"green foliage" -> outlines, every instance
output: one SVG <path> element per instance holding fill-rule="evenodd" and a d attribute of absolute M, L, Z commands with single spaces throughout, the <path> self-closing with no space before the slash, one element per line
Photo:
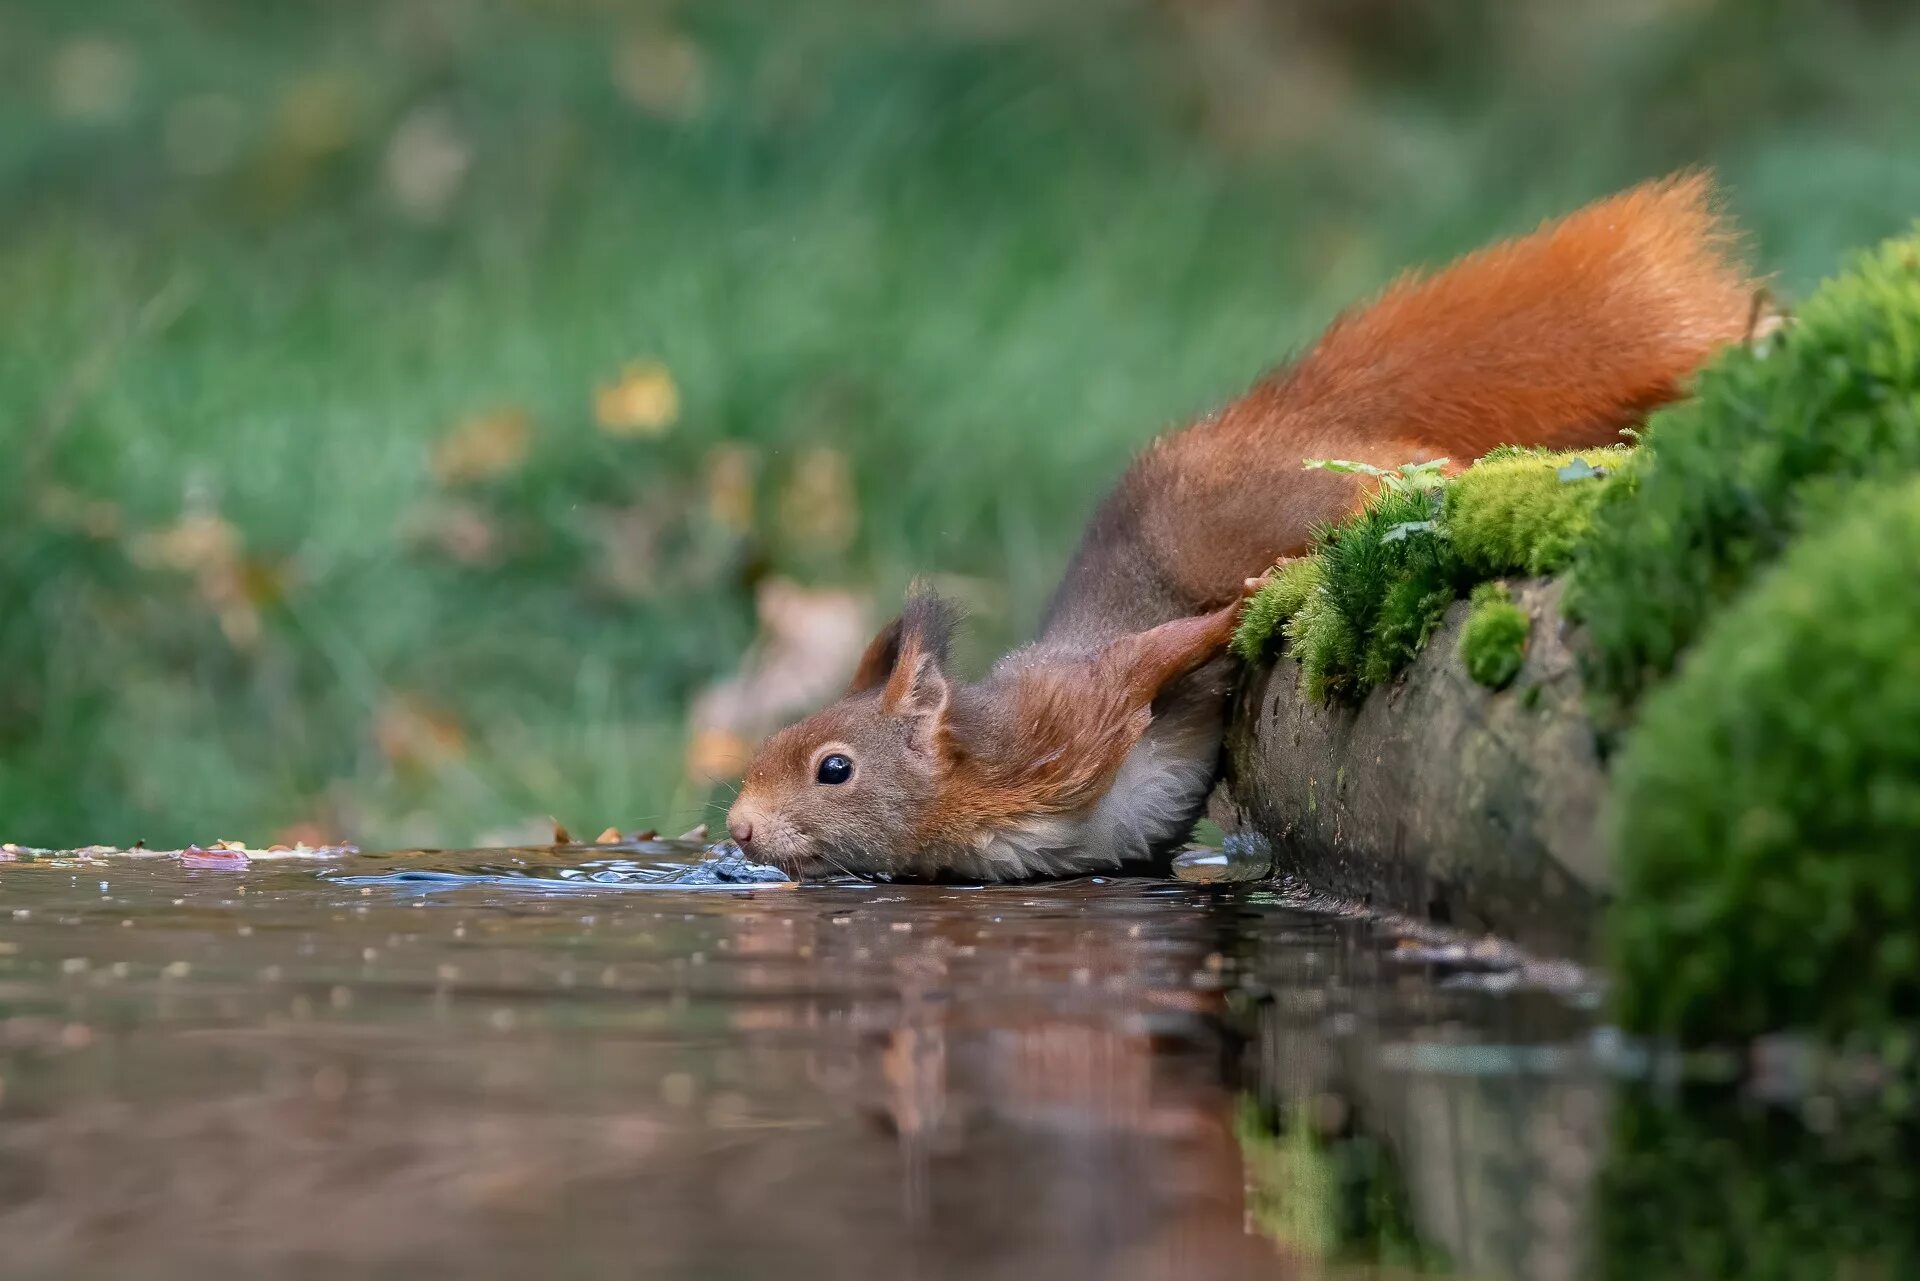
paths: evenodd
<path fill-rule="evenodd" d="M 1614 1098 L 1611 1142 L 1599 1177 L 1596 1227 L 1599 1261 L 1595 1275 L 1605 1281 L 1693 1281 L 1700 1278 L 1738 1278 L 1742 1281 L 1887 1281 L 1920 1275 L 1920 1238 L 1912 1221 L 1920 1196 L 1920 1120 L 1911 1095 L 1865 1100 L 1810 1099 L 1804 1117 L 1794 1108 L 1758 1106 L 1732 1089 L 1696 1086 L 1671 1095 L 1645 1083 L 1625 1083 Z"/>
<path fill-rule="evenodd" d="M 261 837 L 298 820 L 372 844 L 467 841 L 549 812 L 587 826 L 689 826 L 712 797 L 683 771 L 689 700 L 735 670 L 755 635 L 755 583 L 765 572 L 873 593 L 876 614 L 917 571 L 983 582 L 963 666 L 1027 633 L 1099 488 L 1153 429 L 1213 405 L 1406 264 L 1436 261 L 1686 159 L 1718 156 L 1730 196 L 1789 285 L 1920 202 L 1920 158 L 1898 127 L 1920 113 L 1920 18 L 1861 21 L 1853 6 L 1720 0 L 1625 17 L 1597 4 L 1534 23 L 1493 5 L 1364 24 L 1331 0 L 1304 5 L 1277 43 L 1260 5 L 1196 25 L 1171 6 L 963 0 L 936 5 L 492 3 L 296 4 L 17 0 L 0 7 L 0 666 L 0 836 L 37 843 Z M 670 370 L 680 413 L 655 437 L 608 434 L 595 423 L 595 394 L 633 360 Z M 525 455 L 496 475 L 443 485 L 429 461 L 462 424 L 524 410 Z M 1328 66 L 1346 91 L 1314 100 L 1310 130 L 1274 84 L 1325 85 Z M 1683 99 L 1698 127 L 1674 150 L 1657 126 Z M 232 551 L 202 575 L 186 552 Z"/>
<path fill-rule="evenodd" d="M 1613 847 L 1619 868 L 1620 900 L 1609 920 L 1620 1019 L 1630 1028 L 1705 1040 L 1742 1037 L 1784 1026 L 1843 1033 L 1920 1018 L 1920 577 L 1920 478 L 1850 499 L 1851 514 L 1801 541 L 1744 596 L 1712 620 L 1674 678 L 1650 694 L 1613 770 Z"/>
<path fill-rule="evenodd" d="M 1402 464 L 1394 468 L 1383 468 L 1362 462 L 1317 458 L 1304 460 L 1306 470 L 1321 470 L 1343 474 L 1368 476 L 1378 480 L 1383 490 L 1399 493 L 1419 493 L 1439 490 L 1445 483 L 1444 469 L 1449 460 L 1442 458 Z"/>
<path fill-rule="evenodd" d="M 1669 671 L 1712 616 L 1780 554 L 1797 534 L 1838 510 L 1858 478 L 1902 475 L 1920 468 L 1920 236 L 1888 242 L 1818 289 L 1784 333 L 1727 351 L 1701 375 L 1694 396 L 1654 416 L 1645 437 L 1652 454 L 1629 493 L 1605 496 L 1592 513 L 1592 531 L 1577 554 L 1569 602 L 1593 638 L 1590 678 L 1601 693 L 1625 707 Z"/>
<path fill-rule="evenodd" d="M 1452 480 L 1446 491 L 1445 522 L 1457 555 L 1475 576 L 1548 574 L 1564 569 L 1587 530 L 1601 495 L 1635 467 L 1637 455 L 1627 448 L 1595 449 L 1566 454 L 1505 448 L 1495 451 Z"/>
<path fill-rule="evenodd" d="M 1521 669 L 1531 628 L 1530 616 L 1510 599 L 1508 591 L 1502 584 L 1490 582 L 1476 586 L 1471 596 L 1472 608 L 1460 639 L 1460 654 L 1473 679 L 1488 688 L 1499 689 L 1511 682 Z"/>

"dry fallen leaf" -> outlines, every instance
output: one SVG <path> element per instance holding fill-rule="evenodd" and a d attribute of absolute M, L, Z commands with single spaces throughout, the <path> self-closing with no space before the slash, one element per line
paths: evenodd
<path fill-rule="evenodd" d="M 853 475 L 845 455 L 827 446 L 811 448 L 800 456 L 780 495 L 779 520 L 784 536 L 815 553 L 838 553 L 851 543 L 859 522 Z"/>
<path fill-rule="evenodd" d="M 129 546 L 129 552 L 135 563 L 152 568 L 164 568 L 186 573 L 198 573 L 225 569 L 238 563 L 240 532 L 229 522 L 214 512 L 190 512 L 168 528 L 135 535 Z"/>
<path fill-rule="evenodd" d="M 722 444 L 709 451 L 705 460 L 705 482 L 708 514 L 715 524 L 735 534 L 749 533 L 753 527 L 755 494 L 754 482 L 758 459 L 754 451 L 741 444 Z"/>
<path fill-rule="evenodd" d="M 517 471 L 525 462 L 531 443 L 531 418 L 525 410 L 508 407 L 478 413 L 466 418 L 434 444 L 429 460 L 430 471 L 441 485 L 452 486 L 495 478 Z"/>
<path fill-rule="evenodd" d="M 420 504 L 411 514 L 406 524 L 406 535 L 410 541 L 429 546 L 456 563 L 472 567 L 498 563 L 501 550 L 499 533 L 490 513 L 476 504 L 455 499 Z"/>
<path fill-rule="evenodd" d="M 351 143 L 358 129 L 357 89 L 354 81 L 341 73 L 315 73 L 297 80 L 284 92 L 278 104 L 276 134 L 282 144 L 294 150 L 316 155 L 338 152 Z"/>
<path fill-rule="evenodd" d="M 554 818 L 550 818 L 552 834 L 552 844 L 557 845 L 567 845 L 572 844 L 572 838 L 567 828 L 558 820 Z"/>
<path fill-rule="evenodd" d="M 680 401 L 678 387 L 666 366 L 657 361 L 647 360 L 628 364 L 616 380 L 598 387 L 595 402 L 595 419 L 602 431 L 616 437 L 656 437 L 673 425 L 679 415 Z"/>
<path fill-rule="evenodd" d="M 63 43 L 53 54 L 48 74 L 51 103 L 57 115 L 94 124 L 122 118 L 132 104 L 140 67 L 132 50 L 120 43 L 98 37 L 82 36 Z"/>
<path fill-rule="evenodd" d="M 215 511 L 191 511 L 169 528 L 137 534 L 128 543 L 128 556 L 136 565 L 193 575 L 199 597 L 213 610 L 223 633 L 237 649 L 251 649 L 257 644 L 263 630 L 257 606 L 278 600 L 285 594 L 289 575 L 285 566 L 243 557 L 240 531 Z"/>
<path fill-rule="evenodd" d="M 281 828 L 274 833 L 270 848 L 322 848 L 340 844 L 340 838 L 335 828 L 312 820 L 304 820 Z"/>
<path fill-rule="evenodd" d="M 605 845 L 620 844 L 625 839 L 617 827 L 608 826 L 596 839 L 595 844 Z"/>
<path fill-rule="evenodd" d="M 384 167 L 387 186 L 397 205 L 409 216 L 420 222 L 434 222 L 443 216 L 460 189 L 472 159 L 472 148 L 445 105 L 434 104 L 413 109 L 395 129 L 386 151 Z"/>
<path fill-rule="evenodd" d="M 728 729 L 710 726 L 695 729 L 686 752 L 686 772 L 696 782 L 707 783 L 738 776 L 743 772 L 751 757 L 753 744 L 740 734 Z"/>
<path fill-rule="evenodd" d="M 402 694 L 390 698 L 376 710 L 373 729 L 375 741 L 383 755 L 397 767 L 412 770 L 429 770 L 464 757 L 467 745 L 464 732 L 451 714 L 432 706 L 416 696 Z"/>
<path fill-rule="evenodd" d="M 755 743 L 792 718 L 831 699 L 842 689 L 871 633 L 867 599 L 851 592 L 807 588 L 780 577 L 762 581 L 755 596 L 761 635 L 735 675 L 707 687 L 693 703 L 686 769 L 694 780 L 709 781 L 738 775 Z"/>
<path fill-rule="evenodd" d="M 698 114 L 705 100 L 706 79 L 704 63 L 697 45 L 685 36 L 673 32 L 647 31 L 628 36 L 616 50 L 613 71 L 614 83 L 624 98 L 646 114 L 667 119 L 690 119 Z"/>
<path fill-rule="evenodd" d="M 37 495 L 38 515 L 49 525 L 79 532 L 96 539 L 108 539 L 118 535 L 122 516 L 117 506 L 109 501 L 85 496 L 58 484 L 48 484 L 41 487 Z"/>

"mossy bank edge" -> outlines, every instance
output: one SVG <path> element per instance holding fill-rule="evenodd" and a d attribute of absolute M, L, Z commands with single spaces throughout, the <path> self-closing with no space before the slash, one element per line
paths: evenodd
<path fill-rule="evenodd" d="M 1235 645 L 1250 666 L 1229 740 L 1229 795 L 1240 817 L 1274 843 L 1277 869 L 1330 889 L 1577 952 L 1604 951 L 1616 976 L 1615 1012 L 1627 1028 L 1706 1042 L 1795 1027 L 1860 1039 L 1920 1019 L 1920 233 L 1885 243 L 1819 287 L 1788 325 L 1728 350 L 1703 372 L 1690 398 L 1652 417 L 1635 447 L 1554 454 L 1502 449 L 1448 479 L 1428 465 L 1391 472 L 1365 512 L 1320 533 L 1312 556 L 1287 566 L 1251 602 Z"/>

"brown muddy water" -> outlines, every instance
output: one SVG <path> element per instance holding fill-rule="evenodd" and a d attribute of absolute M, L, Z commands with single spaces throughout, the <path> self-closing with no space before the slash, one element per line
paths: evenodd
<path fill-rule="evenodd" d="M 1016 888 L 658 884 L 700 852 L 658 843 L 640 848 L 329 857 L 17 856 L 0 863 L 0 1273 L 7 1277 L 1267 1278 L 1438 1275 L 1532 1279 L 1589 1275 L 1605 1236 L 1685 1219 L 1684 1240 L 1630 1241 L 1626 1250 L 1696 1276 L 1687 1258 L 1737 1259 L 1713 1227 L 1663 1209 L 1660 1161 L 1606 1165 L 1632 1055 L 1596 1023 L 1594 992 L 1565 969 L 1518 971 L 1475 948 L 1443 947 L 1271 888 L 1102 879 Z M 1658 1129 L 1667 1106 L 1638 1099 L 1624 1113 Z M 1681 1166 L 1674 1187 L 1745 1177 Z"/>

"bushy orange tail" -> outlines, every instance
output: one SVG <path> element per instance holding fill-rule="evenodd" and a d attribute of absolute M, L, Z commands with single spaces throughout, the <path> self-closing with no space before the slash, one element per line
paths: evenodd
<path fill-rule="evenodd" d="M 1501 444 L 1571 447 L 1609 442 L 1653 407 L 1672 399 L 1716 347 L 1741 337 L 1750 320 L 1755 285 L 1737 262 L 1737 236 L 1716 210 L 1709 177 L 1692 172 L 1634 188 L 1523 236 L 1467 256 L 1435 275 L 1404 276 L 1369 305 L 1338 318 L 1309 353 L 1266 389 L 1283 397 L 1285 411 L 1313 413 L 1319 401 L 1357 441 L 1374 434 L 1464 463 Z"/>
<path fill-rule="evenodd" d="M 1752 322 L 1755 286 L 1737 261 L 1737 236 L 1714 208 L 1710 180 L 1702 174 L 1684 174 L 1628 190 L 1524 236 L 1468 256 L 1436 274 L 1404 276 L 1369 304 L 1339 317 L 1309 351 L 1203 422 L 1159 439 L 1142 454 L 1096 514 L 1049 614 L 1047 632 L 1102 636 L 1122 622 L 1136 629 L 1232 601 L 1246 578 L 1307 547 L 1314 529 L 1351 511 L 1370 489 L 1355 478 L 1303 468 L 1307 458 L 1346 459 L 1385 467 L 1443 457 L 1459 468 L 1502 444 L 1569 448 L 1609 443 L 1651 409 L 1674 398 L 1718 346 L 1740 339 Z"/>

